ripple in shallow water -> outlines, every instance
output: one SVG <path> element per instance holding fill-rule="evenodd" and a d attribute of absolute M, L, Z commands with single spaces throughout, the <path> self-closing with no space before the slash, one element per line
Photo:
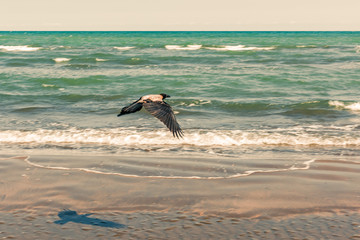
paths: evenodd
<path fill-rule="evenodd" d="M 111 156 L 101 157 L 97 156 L 81 157 L 77 157 L 51 156 L 51 158 L 44 156 L 38 157 L 28 157 L 24 160 L 31 166 L 52 170 L 75 171 L 81 171 L 95 174 L 116 175 L 127 177 L 161 178 L 184 179 L 221 179 L 243 177 L 258 173 L 267 173 L 289 171 L 304 170 L 309 169 L 312 163 L 316 161 L 315 159 L 301 159 L 297 161 L 278 158 L 279 159 L 254 159 L 216 158 L 186 157 L 179 158 L 159 156 L 159 157 L 134 156 L 118 157 Z"/>

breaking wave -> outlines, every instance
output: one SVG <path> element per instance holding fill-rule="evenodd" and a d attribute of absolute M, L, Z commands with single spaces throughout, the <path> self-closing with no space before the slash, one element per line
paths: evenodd
<path fill-rule="evenodd" d="M 189 45 L 185 46 L 177 45 L 167 45 L 164 47 L 168 50 L 198 50 L 204 48 L 202 49 L 221 51 L 253 51 L 268 50 L 272 50 L 276 48 L 274 47 L 251 47 L 243 45 L 229 46 L 223 46 L 209 47 L 205 47 L 202 45 Z"/>
<path fill-rule="evenodd" d="M 121 51 L 133 49 L 136 47 L 130 46 L 126 46 L 124 47 L 115 47 L 113 48 Z"/>
<path fill-rule="evenodd" d="M 178 45 L 167 45 L 164 47 L 168 50 L 197 50 L 201 49 L 202 45 L 187 45 L 186 47 Z"/>
<path fill-rule="evenodd" d="M 360 111 L 360 102 L 350 103 L 346 103 L 339 101 L 329 101 L 329 105 L 332 106 L 333 106 L 340 109 L 347 109 L 353 111 Z"/>
<path fill-rule="evenodd" d="M 56 63 L 67 62 L 71 60 L 70 58 L 57 58 L 53 59 Z"/>
<path fill-rule="evenodd" d="M 21 46 L 8 46 L 0 45 L 0 50 L 7 51 L 28 51 L 26 52 L 31 51 L 37 51 L 41 49 L 41 47 L 31 47 L 27 45 Z"/>
<path fill-rule="evenodd" d="M 207 47 L 205 48 L 211 50 L 224 51 L 249 51 L 266 50 L 272 50 L 276 48 L 274 47 L 248 47 L 244 45 L 239 45 L 235 46 L 230 46 L 212 47 Z"/>
<path fill-rule="evenodd" d="M 140 146 L 145 145 L 158 146 L 162 145 L 179 146 L 222 146 L 226 147 L 247 145 L 266 146 L 272 145 L 295 146 L 360 146 L 360 134 L 353 130 L 359 126 L 335 127 L 314 126 L 306 127 L 295 127 L 287 129 L 259 130 L 226 130 L 184 129 L 185 135 L 183 139 L 173 138 L 169 132 L 165 129 L 152 130 L 146 129 L 119 128 L 109 129 L 81 129 L 73 128 L 62 130 L 52 130 L 42 129 L 33 131 L 7 130 L 0 132 L 0 143 L 13 144 L 88 144 L 119 146 Z"/>

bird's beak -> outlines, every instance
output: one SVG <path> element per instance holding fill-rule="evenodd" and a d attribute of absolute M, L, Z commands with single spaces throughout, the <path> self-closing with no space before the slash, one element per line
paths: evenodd
<path fill-rule="evenodd" d="M 169 98 L 172 96 L 168 95 L 165 97 Z"/>

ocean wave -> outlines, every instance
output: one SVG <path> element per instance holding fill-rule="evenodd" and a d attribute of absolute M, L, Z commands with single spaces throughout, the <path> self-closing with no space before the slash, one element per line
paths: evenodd
<path fill-rule="evenodd" d="M 70 58 L 57 58 L 53 59 L 56 63 L 67 62 L 71 60 Z"/>
<path fill-rule="evenodd" d="M 121 51 L 134 49 L 136 47 L 130 46 L 127 46 L 123 47 L 115 47 L 113 48 Z"/>
<path fill-rule="evenodd" d="M 65 46 L 61 45 L 59 46 L 55 46 L 48 48 L 51 50 L 66 49 L 72 49 L 72 47 L 70 46 Z"/>
<path fill-rule="evenodd" d="M 158 130 L 134 129 L 117 128 L 113 129 L 79 129 L 73 128 L 62 130 L 53 130 L 43 129 L 32 131 L 10 130 L 0 131 L 0 143 L 13 144 L 91 144 L 119 146 L 158 146 L 162 145 L 179 146 L 195 146 L 199 147 L 204 146 L 223 146 L 227 147 L 248 145 L 263 146 L 275 145 L 280 146 L 360 146 L 360 135 L 354 131 L 358 126 L 335 127 L 311 126 L 306 128 L 302 127 L 297 127 L 286 129 L 262 130 L 226 130 L 184 129 L 185 135 L 183 139 L 172 138 L 170 133 L 164 129 Z"/>
<path fill-rule="evenodd" d="M 318 46 L 314 45 L 298 45 L 295 47 L 300 48 L 315 48 Z"/>
<path fill-rule="evenodd" d="M 360 102 L 350 103 L 350 104 L 339 101 L 330 101 L 328 102 L 330 106 L 333 106 L 340 109 L 347 109 L 353 111 L 360 111 Z"/>
<path fill-rule="evenodd" d="M 0 45 L 0 50 L 7 51 L 37 51 L 41 49 L 41 47 L 31 47 L 27 45 L 21 46 L 8 46 Z"/>
<path fill-rule="evenodd" d="M 49 87 L 55 87 L 55 85 L 51 84 L 42 84 L 42 87 L 46 87 L 44 88 Z"/>
<path fill-rule="evenodd" d="M 219 111 L 233 115 L 241 114 L 240 115 L 246 114 L 249 115 L 255 114 L 257 115 L 279 114 L 289 116 L 296 116 L 319 117 L 326 117 L 333 116 L 331 117 L 343 116 L 343 112 L 337 111 L 342 109 L 335 109 L 329 105 L 328 100 L 313 101 L 282 103 L 271 103 L 267 101 L 241 102 L 243 101 L 226 101 L 215 99 L 216 100 L 198 99 L 184 99 L 186 100 L 173 101 L 180 106 L 184 106 L 182 110 L 184 112 L 194 110 L 196 109 L 202 111 Z"/>
<path fill-rule="evenodd" d="M 212 102 L 211 100 L 207 100 L 202 99 L 198 100 L 192 100 L 182 101 L 178 104 L 181 106 L 193 107 L 198 106 L 209 104 L 213 103 Z"/>
<path fill-rule="evenodd" d="M 274 47 L 248 47 L 244 45 L 228 46 L 208 47 L 204 47 L 201 45 L 189 45 L 185 46 L 177 45 L 167 45 L 164 47 L 168 50 L 198 50 L 204 48 L 204 49 L 220 51 L 253 51 L 268 50 L 272 50 L 276 48 Z"/>
<path fill-rule="evenodd" d="M 201 49 L 202 45 L 187 45 L 186 47 L 178 45 L 167 45 L 164 47 L 168 50 L 197 50 Z"/>
<path fill-rule="evenodd" d="M 274 47 L 247 47 L 244 45 L 239 45 L 235 46 L 230 46 L 212 47 L 205 47 L 205 48 L 210 50 L 225 51 L 249 51 L 266 50 L 273 50 L 276 48 Z"/>
<path fill-rule="evenodd" d="M 107 61 L 109 60 L 98 58 L 96 58 L 96 61 L 101 62 Z"/>

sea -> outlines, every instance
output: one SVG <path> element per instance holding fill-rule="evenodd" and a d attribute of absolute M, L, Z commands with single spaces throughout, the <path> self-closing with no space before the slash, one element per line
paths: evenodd
<path fill-rule="evenodd" d="M 77 167 L 89 171 L 148 177 L 211 178 L 226 178 L 247 176 L 257 172 L 289 171 L 307 169 L 319 158 L 358 161 L 360 157 L 360 32 L 0 32 L 0 154 L 29 156 L 28 163 L 38 167 L 51 168 L 70 168 L 67 162 L 51 160 L 45 163 L 31 163 L 31 155 L 109 156 L 106 164 L 95 164 L 97 160 L 86 161 L 80 157 Z M 184 134 L 183 138 L 175 138 L 163 124 L 144 110 L 117 118 L 121 108 L 133 102 L 143 95 L 165 93 L 172 97 L 165 100 L 171 105 Z M 127 156 L 125 160 L 116 157 Z"/>

